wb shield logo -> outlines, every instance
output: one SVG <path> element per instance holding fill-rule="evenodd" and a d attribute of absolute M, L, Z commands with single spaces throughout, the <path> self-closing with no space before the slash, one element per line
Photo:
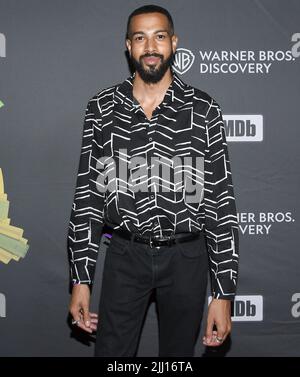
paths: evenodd
<path fill-rule="evenodd" d="M 183 74 L 187 72 L 191 67 L 195 59 L 195 57 L 193 53 L 189 50 L 182 48 L 178 48 L 176 51 L 173 64 L 173 69 L 178 73 L 182 75 Z"/>

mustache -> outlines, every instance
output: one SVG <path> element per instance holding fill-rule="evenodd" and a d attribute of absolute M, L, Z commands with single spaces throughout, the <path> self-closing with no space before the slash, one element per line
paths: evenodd
<path fill-rule="evenodd" d="M 149 54 L 151 53 L 147 53 L 145 54 L 140 56 L 140 59 L 143 59 L 145 57 L 157 57 L 161 59 L 162 61 L 163 59 L 163 55 L 155 53 Z"/>

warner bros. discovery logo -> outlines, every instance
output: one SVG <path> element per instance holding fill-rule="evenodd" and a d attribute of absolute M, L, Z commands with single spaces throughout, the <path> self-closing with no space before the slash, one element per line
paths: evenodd
<path fill-rule="evenodd" d="M 185 73 L 190 69 L 193 64 L 195 59 L 195 55 L 189 50 L 184 48 L 178 48 L 176 51 L 173 63 L 173 68 L 177 73 L 181 74 L 181 75 Z"/>
<path fill-rule="evenodd" d="M 231 308 L 232 315 L 231 317 L 232 321 L 263 321 L 263 296 L 259 295 L 236 295 Z M 212 296 L 208 296 L 208 303 L 211 303 Z"/>

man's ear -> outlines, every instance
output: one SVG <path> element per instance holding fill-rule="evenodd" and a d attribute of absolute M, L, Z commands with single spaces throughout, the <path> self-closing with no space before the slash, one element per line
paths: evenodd
<path fill-rule="evenodd" d="M 126 44 L 127 49 L 130 56 L 131 56 L 131 40 L 127 38 L 125 42 Z"/>
<path fill-rule="evenodd" d="M 172 37 L 172 45 L 173 53 L 175 53 L 177 48 L 178 43 L 178 39 L 177 35 L 174 34 Z"/>

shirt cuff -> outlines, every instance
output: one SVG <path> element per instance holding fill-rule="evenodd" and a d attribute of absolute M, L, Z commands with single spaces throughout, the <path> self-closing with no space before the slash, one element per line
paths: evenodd
<path fill-rule="evenodd" d="M 235 297 L 236 293 L 236 281 L 231 279 L 228 277 L 214 277 L 212 280 L 212 297 L 215 299 L 222 299 L 229 300 L 233 301 Z"/>

